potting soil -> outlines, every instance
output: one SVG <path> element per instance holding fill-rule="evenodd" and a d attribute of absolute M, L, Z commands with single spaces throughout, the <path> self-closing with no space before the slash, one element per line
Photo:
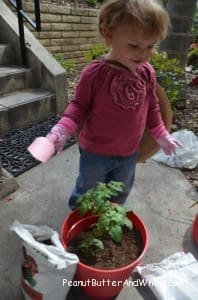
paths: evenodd
<path fill-rule="evenodd" d="M 115 243 L 107 234 L 102 240 L 104 245 L 104 249 L 100 249 L 93 247 L 91 252 L 83 253 L 79 246 L 85 238 L 86 236 L 90 236 L 92 230 L 85 232 L 81 232 L 76 235 L 70 242 L 67 250 L 73 253 L 77 254 L 81 262 L 92 267 L 100 269 L 113 269 L 122 267 L 131 263 L 139 256 L 142 251 L 142 244 L 139 232 L 134 228 L 131 232 L 128 228 L 124 228 L 121 243 Z"/>

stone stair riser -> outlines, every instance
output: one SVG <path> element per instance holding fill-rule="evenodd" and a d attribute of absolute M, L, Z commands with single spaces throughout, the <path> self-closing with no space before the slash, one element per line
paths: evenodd
<path fill-rule="evenodd" d="M 11 45 L 5 44 L 6 45 L 2 44 L 4 45 L 0 45 L 0 65 L 4 65 L 2 66 L 9 65 L 16 65 L 17 63 L 17 59 L 15 54 L 14 51 L 13 47 Z"/>
<path fill-rule="evenodd" d="M 0 130 L 1 134 L 2 134 L 19 129 L 23 127 L 31 124 L 39 120 L 41 120 L 48 117 L 49 115 L 54 113 L 55 109 L 55 95 L 50 95 L 52 96 L 46 96 L 45 98 L 37 99 L 36 100 L 31 102 L 27 102 L 22 105 L 17 106 L 7 109 L 0 106 Z"/>
<path fill-rule="evenodd" d="M 0 92 L 0 96 L 1 96 L 8 93 L 26 88 L 30 85 L 31 71 L 22 71 L 22 72 L 14 74 L 9 74 L 1 75 L 0 73 L 0 85 L 1 87 Z"/>

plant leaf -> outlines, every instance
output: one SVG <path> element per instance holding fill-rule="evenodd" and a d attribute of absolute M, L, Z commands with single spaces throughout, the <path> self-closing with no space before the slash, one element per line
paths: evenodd
<path fill-rule="evenodd" d="M 133 228 L 133 224 L 131 220 L 127 218 L 126 217 L 124 225 L 127 226 L 131 231 Z"/>
<path fill-rule="evenodd" d="M 81 202 L 81 205 L 79 211 L 80 215 L 83 215 L 89 211 L 90 207 L 89 206 L 89 202 L 88 204 L 85 200 L 84 202 Z"/>
<path fill-rule="evenodd" d="M 92 245 L 93 245 L 98 248 L 102 250 L 104 249 L 104 245 L 102 241 L 98 239 L 94 238 L 92 240 Z"/>
<path fill-rule="evenodd" d="M 122 230 L 121 226 L 117 225 L 116 225 L 109 230 L 109 234 L 114 241 L 116 242 L 120 242 L 121 240 L 122 234 Z"/>

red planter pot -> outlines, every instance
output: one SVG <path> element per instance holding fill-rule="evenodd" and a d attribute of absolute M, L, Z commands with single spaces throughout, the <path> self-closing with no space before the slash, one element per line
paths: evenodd
<path fill-rule="evenodd" d="M 75 280 L 81 283 L 80 286 L 86 295 L 96 300 L 108 300 L 113 298 L 118 295 L 122 288 L 124 283 L 129 277 L 134 268 L 136 267 L 144 255 L 147 249 L 148 245 L 148 233 L 146 228 L 143 222 L 140 217 L 131 212 L 127 213 L 128 218 L 132 221 L 134 226 L 140 233 L 142 241 L 142 251 L 140 255 L 136 260 L 129 264 L 125 266 L 115 269 L 109 270 L 93 268 L 80 262 L 78 263 L 76 273 Z M 92 216 L 88 215 L 84 217 L 79 217 L 78 210 L 74 210 L 65 220 L 61 230 L 61 239 L 64 246 L 66 248 L 72 238 L 79 232 L 86 231 L 91 225 L 97 221 L 98 216 Z"/>
<path fill-rule="evenodd" d="M 193 239 L 196 246 L 198 247 L 198 214 L 197 214 L 193 223 L 192 233 L 193 235 Z"/>

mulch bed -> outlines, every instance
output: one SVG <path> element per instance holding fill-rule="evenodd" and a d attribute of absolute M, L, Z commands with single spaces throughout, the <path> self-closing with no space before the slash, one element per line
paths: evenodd
<path fill-rule="evenodd" d="M 191 84 L 187 84 L 186 89 L 186 97 L 183 101 L 179 103 L 177 109 L 174 113 L 173 123 L 172 127 L 172 131 L 176 131 L 182 129 L 186 129 L 193 132 L 197 137 L 198 135 L 198 86 L 192 86 Z M 198 192 L 198 166 L 192 170 L 188 169 L 181 169 L 185 176 L 190 182 L 196 191 Z"/>

